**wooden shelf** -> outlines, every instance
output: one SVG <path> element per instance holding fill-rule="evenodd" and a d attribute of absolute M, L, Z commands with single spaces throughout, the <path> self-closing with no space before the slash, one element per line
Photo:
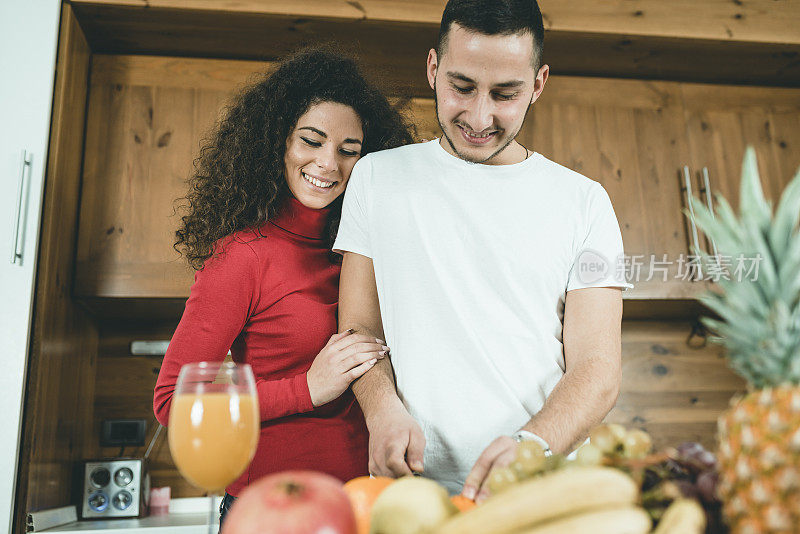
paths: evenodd
<path fill-rule="evenodd" d="M 387 84 L 413 96 L 430 96 L 424 68 L 428 50 L 435 45 L 443 1 L 379 1 L 349 2 L 329 0 L 299 3 L 276 1 L 213 2 L 198 0 L 157 0 L 146 3 L 138 0 L 99 2 L 72 0 L 79 22 L 94 53 L 163 55 L 260 60 L 274 60 L 303 45 L 330 41 L 359 55 L 369 73 L 382 77 Z M 690 19 L 692 3 L 680 8 L 669 5 L 669 11 L 684 12 L 680 21 L 666 17 L 661 31 L 644 23 L 649 16 L 633 17 L 628 12 L 638 11 L 629 6 L 617 20 L 612 9 L 595 22 L 591 20 L 591 12 L 602 8 L 603 2 L 572 0 L 559 7 L 553 1 L 553 18 L 548 17 L 545 58 L 555 74 L 596 76 L 772 86 L 800 86 L 800 35 L 790 23 L 799 17 L 790 13 L 783 18 L 770 15 L 768 28 L 776 27 L 776 32 L 739 31 L 731 37 L 719 29 L 719 21 L 703 26 Z M 573 11 L 580 13 L 573 21 L 568 15 Z M 656 4 L 642 1 L 624 5 Z M 353 6 L 364 6 L 367 16 Z M 691 30 L 678 28 L 681 21 Z M 773 15 L 776 2 L 769 2 Z"/>
<path fill-rule="evenodd" d="M 658 0 L 630 0 L 623 2 L 599 2 L 595 0 L 539 0 L 546 29 L 552 32 L 562 31 L 584 33 L 622 34 L 655 37 L 736 41 L 757 43 L 800 44 L 800 13 L 790 1 L 750 0 L 746 2 L 697 2 L 693 0 L 675 0 L 669 3 Z M 360 0 L 358 2 L 343 0 L 71 0 L 74 6 L 111 6 L 198 12 L 237 13 L 245 15 L 259 15 L 325 18 L 357 22 L 396 22 L 433 25 L 438 26 L 446 0 Z"/>

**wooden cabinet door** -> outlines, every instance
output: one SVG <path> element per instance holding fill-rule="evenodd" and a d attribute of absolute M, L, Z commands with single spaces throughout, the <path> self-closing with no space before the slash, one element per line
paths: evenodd
<path fill-rule="evenodd" d="M 725 197 L 734 210 L 738 212 L 743 155 L 747 146 L 755 147 L 761 181 L 765 196 L 776 207 L 783 190 L 800 166 L 800 90 L 794 89 L 721 86 L 697 84 L 682 84 L 685 119 L 690 152 L 691 170 L 699 195 L 705 203 L 711 201 L 703 188 L 703 173 L 707 174 L 711 192 Z M 758 276 L 758 258 L 741 257 L 718 250 L 720 261 L 728 268 L 728 277 L 737 280 Z M 701 242 L 708 253 L 715 254 L 715 246 L 706 238 Z M 712 281 L 718 280 L 721 274 L 708 271 L 704 275 Z"/>
<path fill-rule="evenodd" d="M 722 194 L 738 210 L 742 161 L 745 149 L 749 145 L 755 147 L 764 194 L 776 204 L 783 189 L 797 171 L 800 164 L 800 89 L 722 86 L 699 84 L 682 84 L 681 88 L 690 150 L 692 171 L 697 176 L 705 166 L 708 170 L 712 192 Z"/>
<path fill-rule="evenodd" d="M 259 63 L 205 60 L 199 63 L 175 58 L 164 58 L 96 55 L 93 59 L 88 106 L 75 288 L 78 296 L 123 297 L 187 297 L 193 274 L 186 261 L 173 250 L 174 234 L 180 221 L 174 210 L 176 199 L 186 195 L 188 179 L 203 136 L 212 126 L 225 100 L 236 86 L 261 67 Z"/>
<path fill-rule="evenodd" d="M 630 258 L 628 273 L 634 288 L 625 293 L 625 298 L 685 298 L 695 295 L 702 285 L 690 281 L 682 275 L 679 258 L 688 255 L 687 226 L 681 211 L 683 205 L 678 172 L 688 159 L 679 87 L 673 83 L 574 77 L 552 77 L 539 100 L 534 104 L 519 139 L 533 150 L 602 184 L 611 198 L 621 229 L 626 256 Z"/>

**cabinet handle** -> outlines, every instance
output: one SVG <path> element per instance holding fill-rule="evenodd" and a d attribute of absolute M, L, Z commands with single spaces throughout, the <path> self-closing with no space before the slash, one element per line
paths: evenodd
<path fill-rule="evenodd" d="M 706 203 L 706 205 L 712 218 L 715 217 L 714 213 L 711 190 L 710 187 L 710 180 L 708 171 L 708 167 L 703 167 L 702 172 L 703 181 Z M 714 240 L 709 237 L 709 240 L 712 247 L 714 257 L 718 256 L 717 248 Z"/>
<path fill-rule="evenodd" d="M 13 253 L 11 263 L 15 264 L 22 259 L 23 254 L 20 231 L 21 229 L 21 221 L 24 187 L 24 181 L 27 170 L 29 174 L 32 166 L 33 155 L 24 150 L 22 152 L 22 159 L 19 177 L 17 199 L 18 201 L 16 206 L 14 240 Z"/>
<path fill-rule="evenodd" d="M 695 254 L 695 252 L 699 250 L 699 240 L 697 228 L 695 222 L 695 216 L 691 200 L 693 197 L 691 182 L 691 175 L 688 166 L 683 166 L 683 173 L 684 185 L 686 196 L 686 202 L 690 217 L 691 239 L 692 250 L 690 250 L 690 254 Z"/>

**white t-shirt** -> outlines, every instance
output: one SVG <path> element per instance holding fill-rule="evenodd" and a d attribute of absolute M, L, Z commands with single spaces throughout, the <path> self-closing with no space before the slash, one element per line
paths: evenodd
<path fill-rule="evenodd" d="M 536 153 L 518 164 L 497 166 L 469 163 L 446 152 L 437 140 L 369 154 L 354 166 L 346 192 L 335 250 L 353 252 L 372 258 L 385 335 L 396 376 L 398 395 L 426 434 L 425 473 L 457 493 L 481 452 L 498 436 L 512 434 L 537 413 L 564 372 L 562 324 L 566 291 L 589 287 L 633 287 L 615 267 L 623 248 L 618 222 L 607 194 L 601 185 Z"/>

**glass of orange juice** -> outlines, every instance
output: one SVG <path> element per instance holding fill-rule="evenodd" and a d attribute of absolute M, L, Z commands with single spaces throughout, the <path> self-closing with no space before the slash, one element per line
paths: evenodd
<path fill-rule="evenodd" d="M 170 451 L 177 468 L 185 479 L 194 485 L 207 491 L 211 500 L 208 527 L 209 534 L 213 534 L 213 497 L 235 480 L 247 468 L 255 453 L 259 435 L 259 409 L 253 373 L 249 365 L 229 362 L 200 362 L 183 365 L 179 374 L 171 404 L 168 431 Z"/>

